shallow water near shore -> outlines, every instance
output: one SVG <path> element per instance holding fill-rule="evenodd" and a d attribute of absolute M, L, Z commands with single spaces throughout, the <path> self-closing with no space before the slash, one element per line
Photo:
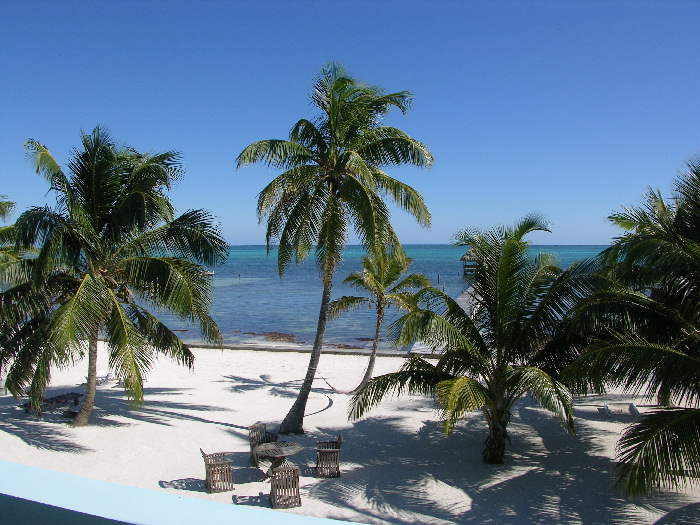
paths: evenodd
<path fill-rule="evenodd" d="M 277 251 L 273 248 L 268 255 L 265 246 L 232 246 L 229 251 L 229 258 L 224 265 L 214 268 L 214 294 L 212 314 L 223 335 L 225 345 L 273 342 L 291 344 L 313 345 L 322 293 L 322 284 L 313 255 L 302 265 L 290 264 L 280 279 L 277 267 Z M 461 257 L 467 249 L 450 245 L 405 245 L 404 250 L 414 261 L 409 271 L 425 274 L 434 284 L 455 299 L 469 287 L 469 281 L 463 275 Z M 369 350 L 377 321 L 375 310 L 364 309 L 347 313 L 338 319 L 329 321 L 323 345 Z M 344 262 L 335 275 L 332 298 L 336 299 L 344 295 L 362 295 L 341 282 L 347 275 L 361 268 L 361 260 L 365 253 L 361 246 L 349 246 L 344 253 Z M 531 253 L 547 252 L 556 255 L 562 268 L 566 268 L 576 261 L 597 255 L 605 246 L 567 246 L 531 246 Z M 166 316 L 162 316 L 170 327 L 181 330 L 180 335 L 187 342 L 202 342 L 197 328 L 185 326 Z M 390 308 L 385 318 L 384 329 L 401 314 Z M 388 351 L 390 346 L 383 340 L 379 350 Z"/>

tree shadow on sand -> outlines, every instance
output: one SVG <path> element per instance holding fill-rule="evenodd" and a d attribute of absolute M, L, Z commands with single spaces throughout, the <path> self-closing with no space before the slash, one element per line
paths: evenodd
<path fill-rule="evenodd" d="M 225 376 L 221 382 L 229 382 L 229 391 L 233 393 L 238 393 L 255 392 L 261 390 L 267 390 L 271 396 L 293 399 L 297 396 L 302 380 L 293 380 L 281 383 L 271 381 L 268 375 L 264 374 L 255 379 L 231 375 Z"/>
<path fill-rule="evenodd" d="M 65 405 L 57 406 L 44 411 L 40 417 L 35 412 L 25 413 L 24 409 L 18 407 L 18 401 L 10 396 L 2 396 L 0 400 L 0 430 L 17 437 L 29 445 L 38 449 L 61 452 L 77 453 L 92 452 L 90 448 L 84 447 L 76 443 L 70 427 L 70 420 L 65 418 L 62 414 L 66 409 Z M 52 390 L 47 390 L 47 396 L 53 395 Z"/>
<path fill-rule="evenodd" d="M 138 421 L 161 425 L 170 426 L 172 420 L 195 421 L 229 428 L 240 431 L 247 436 L 247 427 L 198 415 L 202 414 L 211 415 L 212 411 L 229 409 L 210 405 L 188 403 L 175 400 L 184 393 L 182 388 L 160 388 L 148 387 L 144 388 L 145 406 L 138 409 L 133 409 L 121 388 L 105 386 L 97 390 L 94 408 L 88 425 L 98 427 L 122 427 Z M 32 412 L 26 414 L 24 410 L 17 407 L 17 401 L 10 396 L 2 396 L 0 400 L 0 430 L 16 436 L 29 445 L 41 449 L 77 453 L 93 451 L 75 443 L 70 426 L 71 420 L 62 416 L 67 407 L 63 405 L 45 410 L 40 417 Z M 53 395 L 52 389 L 48 389 L 47 396 Z M 63 389 L 55 389 L 55 393 L 60 393 Z M 172 399 L 161 398 L 173 395 Z"/>
<path fill-rule="evenodd" d="M 245 427 L 222 421 L 218 421 L 208 417 L 201 417 L 198 413 L 210 415 L 214 411 L 228 411 L 229 407 L 220 407 L 213 405 L 188 403 L 175 400 L 182 396 L 186 389 L 178 388 L 166 388 L 144 387 L 144 393 L 145 405 L 137 409 L 132 408 L 122 389 L 115 388 L 98 390 L 96 398 L 96 405 L 90 420 L 90 426 L 121 426 L 130 424 L 129 420 L 137 421 L 167 426 L 171 425 L 170 420 L 191 421 L 211 424 L 243 430 Z M 119 417 L 127 421 L 115 421 L 113 417 Z M 173 399 L 161 399 L 165 396 L 173 396 Z"/>
<path fill-rule="evenodd" d="M 400 427 L 400 420 L 371 418 L 360 421 L 342 433 L 345 439 L 341 453 L 341 478 L 322 480 L 307 489 L 310 496 L 339 508 L 338 517 L 344 516 L 341 509 L 351 508 L 358 513 L 360 521 L 402 523 L 556 523 L 573 522 L 592 523 L 639 522 L 649 518 L 641 511 L 645 507 L 670 510 L 688 503 L 688 497 L 674 493 L 631 501 L 613 488 L 613 460 L 600 454 L 592 432 L 586 428 L 586 421 L 578 420 L 578 436 L 569 435 L 541 409 L 525 406 L 521 402 L 514 410 L 510 429 L 512 442 L 503 465 L 487 465 L 481 462 L 482 444 L 487 434 L 484 422 L 477 414 L 469 418 L 450 436 L 445 436 L 436 421 L 427 421 L 419 432 L 406 431 Z"/>
<path fill-rule="evenodd" d="M 658 521 L 656 521 L 654 525 L 676 525 L 680 524 L 691 525 L 700 525 L 700 502 L 687 505 L 683 507 L 670 512 Z"/>

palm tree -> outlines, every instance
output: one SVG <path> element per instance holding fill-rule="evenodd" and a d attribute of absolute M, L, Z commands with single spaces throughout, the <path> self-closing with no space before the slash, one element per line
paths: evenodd
<path fill-rule="evenodd" d="M 50 378 L 52 366 L 65 367 L 88 354 L 88 372 L 85 398 L 73 424 L 86 425 L 95 400 L 98 337 L 103 334 L 109 351 L 109 361 L 133 405 L 143 404 L 142 380 L 158 352 L 192 368 L 194 357 L 189 348 L 148 309 L 168 310 L 180 319 L 200 324 L 204 339 L 221 343 L 221 334 L 209 314 L 213 284 L 202 263 L 213 266 L 226 257 L 227 245 L 207 212 L 193 209 L 176 218 L 166 192 L 183 174 L 177 152 L 141 154 L 114 141 L 107 130 L 97 126 L 90 135 L 81 131 L 82 150 L 75 149 L 68 164 L 69 174 L 64 173 L 46 147 L 31 138 L 25 145 L 29 158 L 57 195 L 57 207 L 31 207 L 16 221 L 17 246 L 37 246 L 39 255 L 22 260 L 25 280 L 0 294 L 0 313 L 5 320 L 0 367 L 8 369 L 6 387 L 18 397 L 29 384 L 31 403 L 38 409 Z"/>
<path fill-rule="evenodd" d="M 330 312 L 331 318 L 337 318 L 342 312 L 363 307 L 375 308 L 377 313 L 376 326 L 372 349 L 364 375 L 357 387 L 350 391 L 344 393 L 354 394 L 362 388 L 372 377 L 379 342 L 386 309 L 392 306 L 402 309 L 407 309 L 413 289 L 426 287 L 430 284 L 429 280 L 422 274 L 413 273 L 403 276 L 413 260 L 391 252 L 376 252 L 362 258 L 362 264 L 363 270 L 351 273 L 343 282 L 366 293 L 369 297 L 345 296 L 332 302 Z"/>
<path fill-rule="evenodd" d="M 540 254 L 533 259 L 527 253 L 528 242 L 523 238 L 531 231 L 547 230 L 545 221 L 536 216 L 527 216 L 513 228 L 499 227 L 488 231 L 466 230 L 456 234 L 456 245 L 471 245 L 477 261 L 467 307 L 463 309 L 456 301 L 438 289 L 426 288 L 415 294 L 414 309 L 389 326 L 389 337 L 401 345 L 408 345 L 419 339 L 443 354 L 435 364 L 419 356 L 409 358 L 399 371 L 374 378 L 351 399 L 350 419 L 358 419 L 390 393 L 422 394 L 435 397 L 444 419 L 444 430 L 448 434 L 468 411 L 482 411 L 489 429 L 482 456 L 485 463 L 503 463 L 512 407 L 516 401 L 528 392 L 546 409 L 555 414 L 566 429 L 574 433 L 573 399 L 567 387 L 540 365 L 550 358 L 549 347 L 557 342 L 560 321 L 579 298 L 587 294 L 594 285 L 589 263 L 578 263 L 563 271 L 553 264 L 552 256 Z"/>
<path fill-rule="evenodd" d="M 627 428 L 617 446 L 617 482 L 632 496 L 678 487 L 684 483 L 697 483 L 700 470 L 700 165 L 690 162 L 688 171 L 676 182 L 674 201 L 668 202 L 656 191 L 649 189 L 644 206 L 627 208 L 610 216 L 612 222 L 627 231 L 604 253 L 611 273 L 622 283 L 617 289 L 594 295 L 580 305 L 575 321 L 579 331 L 591 334 L 593 341 L 567 371 L 581 391 L 603 392 L 608 387 L 622 387 L 634 393 L 643 392 L 647 400 L 660 399 L 660 408 L 645 415 L 642 420 Z M 663 408 L 672 399 L 678 404 L 679 408 Z"/>
<path fill-rule="evenodd" d="M 15 208 L 15 202 L 7 200 L 7 196 L 3 195 L 0 195 L 0 220 L 6 220 Z"/>
<path fill-rule="evenodd" d="M 10 265 L 14 263 L 18 260 L 18 253 L 14 245 L 14 227 L 10 225 L 0 227 L 0 277 L 5 269 Z M 16 205 L 13 201 L 7 200 L 7 196 L 0 194 L 0 220 L 6 221 L 14 210 Z"/>
<path fill-rule="evenodd" d="M 323 67 L 313 83 L 310 96 L 312 104 L 321 112 L 314 120 L 301 119 L 293 126 L 288 140 L 267 140 L 256 142 L 245 148 L 237 158 L 237 167 L 258 163 L 284 171 L 259 193 L 257 212 L 260 222 L 267 221 L 266 241 L 268 249 L 273 241 L 278 241 L 278 267 L 280 277 L 293 258 L 300 264 L 315 247 L 316 262 L 324 285 L 315 339 L 306 375 L 296 401 L 280 426 L 280 433 L 303 433 L 304 410 L 319 361 L 330 306 L 333 276 L 341 260 L 351 226 L 362 245 L 369 250 L 384 249 L 388 244 L 401 250 L 390 223 L 390 211 L 382 197 L 386 197 L 411 214 L 422 226 L 428 226 L 430 217 L 421 195 L 412 188 L 387 175 L 382 167 L 410 164 L 420 167 L 431 167 L 433 158 L 426 146 L 396 128 L 382 125 L 382 119 L 393 106 L 405 113 L 413 99 L 408 91 L 386 94 L 380 88 L 362 83 L 348 74 L 340 65 L 331 64 Z"/>

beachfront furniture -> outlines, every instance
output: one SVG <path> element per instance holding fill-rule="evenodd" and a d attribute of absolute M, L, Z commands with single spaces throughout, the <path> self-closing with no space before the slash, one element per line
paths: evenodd
<path fill-rule="evenodd" d="M 206 489 L 208 493 L 222 492 L 234 489 L 232 478 L 232 461 L 226 459 L 226 453 L 217 453 L 207 454 L 200 448 L 201 453 L 205 464 L 205 473 Z"/>
<path fill-rule="evenodd" d="M 638 417 L 640 416 L 640 413 L 634 402 L 631 402 L 629 405 L 629 411 L 633 416 Z"/>
<path fill-rule="evenodd" d="M 113 377 L 110 371 L 108 370 L 101 370 L 96 373 L 96 381 L 98 385 L 106 382 L 112 379 Z"/>
<path fill-rule="evenodd" d="M 299 480 L 300 472 L 298 466 L 283 466 L 273 469 L 271 480 L 270 501 L 272 508 L 287 508 L 301 506 L 301 501 L 299 487 Z"/>
<path fill-rule="evenodd" d="M 612 417 L 612 413 L 606 401 L 604 404 L 604 412 L 608 418 L 610 418 Z"/>
<path fill-rule="evenodd" d="M 339 435 L 337 441 L 320 441 L 316 442 L 317 459 L 316 468 L 319 477 L 340 477 L 339 460 L 339 454 L 343 441 L 342 435 Z"/>
<path fill-rule="evenodd" d="M 265 424 L 260 423 L 248 427 L 249 432 L 250 450 L 250 463 L 259 468 L 259 460 L 255 448 L 262 444 L 267 443 L 277 442 L 279 437 L 278 435 L 267 431 Z"/>
<path fill-rule="evenodd" d="M 271 459 L 271 464 L 263 479 L 266 479 L 271 476 L 274 469 L 283 466 L 288 466 L 287 457 L 297 453 L 304 448 L 299 444 L 294 442 L 281 441 L 261 444 L 256 447 L 256 454 L 257 458 L 267 458 Z"/>
<path fill-rule="evenodd" d="M 44 408 L 49 408 L 59 404 L 65 404 L 69 401 L 73 401 L 74 406 L 79 405 L 79 398 L 85 394 L 73 392 L 68 393 L 62 394 L 48 398 L 42 399 L 41 408 L 37 412 L 40 416 Z M 32 404 L 28 402 L 19 406 L 25 409 L 25 413 L 29 413 Z"/>

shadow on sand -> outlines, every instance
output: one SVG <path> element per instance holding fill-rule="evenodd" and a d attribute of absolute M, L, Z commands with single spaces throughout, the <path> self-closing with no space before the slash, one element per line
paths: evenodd
<path fill-rule="evenodd" d="M 342 432 L 345 439 L 341 454 L 342 478 L 322 480 L 308 488 L 308 495 L 339 508 L 338 517 L 342 517 L 342 509 L 351 508 L 360 514 L 360 521 L 386 520 L 392 523 L 489 523 L 510 524 L 533 523 L 603 523 L 640 522 L 649 516 L 640 515 L 640 507 L 670 511 L 681 520 L 699 511 L 696 503 L 683 506 L 689 499 L 681 494 L 668 493 L 639 500 L 629 500 L 613 488 L 613 461 L 598 452 L 584 419 L 578 419 L 578 436 L 569 435 L 551 418 L 540 409 L 520 403 L 516 408 L 510 428 L 512 443 L 507 449 L 505 464 L 488 466 L 482 462 L 480 453 L 487 430 L 483 421 L 475 415 L 467 420 L 450 436 L 445 436 L 436 421 L 427 421 L 418 433 L 402 430 L 398 420 L 369 418 Z M 334 434 L 329 429 L 326 436 L 317 439 L 327 439 Z M 535 428 L 535 436 L 525 426 Z M 663 519 L 658 524 L 672 523 Z"/>
<path fill-rule="evenodd" d="M 122 389 L 113 384 L 98 387 L 94 407 L 88 424 L 98 427 L 118 427 L 130 425 L 132 421 L 140 421 L 162 425 L 171 425 L 171 420 L 195 421 L 229 428 L 247 436 L 247 427 L 208 418 L 203 416 L 223 408 L 210 405 L 193 404 L 175 400 L 183 394 L 183 389 L 144 387 L 145 406 L 137 410 L 131 407 Z M 67 407 L 63 405 L 46 410 L 39 416 L 32 412 L 28 414 L 17 406 L 19 402 L 10 396 L 2 396 L 0 400 L 0 430 L 19 438 L 29 445 L 37 448 L 55 451 L 77 453 L 90 452 L 91 449 L 77 445 L 72 435 L 73 430 L 70 426 L 71 420 L 62 416 Z M 47 396 L 60 393 L 63 389 L 54 389 L 48 388 Z M 173 399 L 162 400 L 168 396 L 174 396 Z"/>

